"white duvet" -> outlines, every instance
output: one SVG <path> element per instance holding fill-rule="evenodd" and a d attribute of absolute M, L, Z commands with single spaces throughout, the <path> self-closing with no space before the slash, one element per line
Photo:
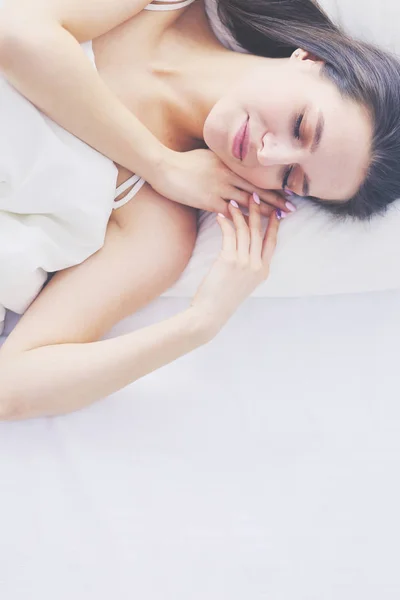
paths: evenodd
<path fill-rule="evenodd" d="M 117 171 L 113 163 L 51 121 L 21 95 L 0 75 L 0 326 L 6 309 L 22 313 L 38 293 L 46 279 L 48 273 L 80 263 L 102 246 L 106 229 L 114 198 Z"/>

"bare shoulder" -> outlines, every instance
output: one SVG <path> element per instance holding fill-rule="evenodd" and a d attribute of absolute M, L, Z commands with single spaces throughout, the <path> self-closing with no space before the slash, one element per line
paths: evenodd
<path fill-rule="evenodd" d="M 196 212 L 192 209 L 172 202 L 162 197 L 146 184 L 135 198 L 113 214 L 108 226 L 105 243 L 102 249 L 81 264 L 56 274 L 27 311 L 0 351 L 0 356 L 49 345 L 95 341 L 102 337 L 113 325 L 160 295 L 174 283 L 185 267 L 191 255 L 196 237 Z"/>

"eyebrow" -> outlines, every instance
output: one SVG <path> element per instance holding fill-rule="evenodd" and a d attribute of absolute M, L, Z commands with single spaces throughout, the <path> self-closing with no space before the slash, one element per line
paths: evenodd
<path fill-rule="evenodd" d="M 321 142 L 322 136 L 324 131 L 325 121 L 322 112 L 320 112 L 315 130 L 314 138 L 311 147 L 311 153 L 315 153 L 319 146 Z M 310 184 L 309 178 L 304 174 L 303 187 L 302 192 L 303 196 L 309 196 Z"/>

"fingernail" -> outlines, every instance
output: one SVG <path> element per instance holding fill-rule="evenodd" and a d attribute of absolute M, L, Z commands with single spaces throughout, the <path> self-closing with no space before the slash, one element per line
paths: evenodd
<path fill-rule="evenodd" d="M 287 213 L 278 209 L 277 211 L 276 209 L 276 213 L 278 220 L 279 220 L 283 219 L 287 217 Z"/>
<path fill-rule="evenodd" d="M 260 205 L 261 202 L 259 197 L 257 193 L 253 193 L 253 199 L 256 204 Z"/>
<path fill-rule="evenodd" d="M 239 206 L 237 202 L 233 200 L 232 201 L 231 199 L 230 204 L 236 208 L 239 208 Z"/>
<path fill-rule="evenodd" d="M 224 214 L 220 213 L 218 213 L 218 216 L 224 219 L 226 218 Z"/>
<path fill-rule="evenodd" d="M 290 190 L 285 188 L 285 190 L 284 191 L 286 195 L 290 197 L 294 197 L 296 195 Z"/>
<path fill-rule="evenodd" d="M 290 212 L 294 212 L 298 209 L 289 201 L 288 200 L 285 204 L 285 205 L 288 209 Z"/>

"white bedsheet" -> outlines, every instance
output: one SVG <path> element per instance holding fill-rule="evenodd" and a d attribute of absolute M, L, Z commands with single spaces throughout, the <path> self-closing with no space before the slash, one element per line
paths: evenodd
<path fill-rule="evenodd" d="M 400 341 L 400 292 L 296 300 L 250 299 L 216 341 L 83 412 L 63 418 L 0 425 L 0 598 L 6 600 L 244 600 L 398 600 L 400 596 L 400 516 L 400 389 L 399 365 Z M 163 298 L 116 328 L 115 333 L 161 319 L 185 306 L 182 299 Z"/>

